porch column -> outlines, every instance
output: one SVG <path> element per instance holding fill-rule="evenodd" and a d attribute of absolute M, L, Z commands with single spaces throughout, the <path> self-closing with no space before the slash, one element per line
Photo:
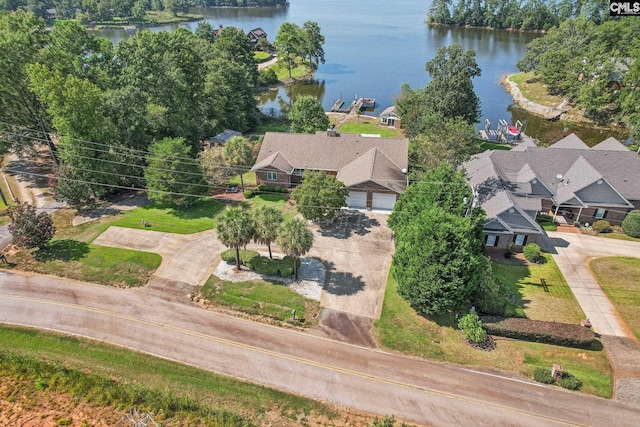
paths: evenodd
<path fill-rule="evenodd" d="M 557 213 L 559 209 L 559 205 L 557 205 L 555 211 L 554 210 L 553 221 L 555 222 L 557 215 Z"/>
<path fill-rule="evenodd" d="M 577 222 L 579 223 L 581 213 L 583 209 L 583 207 L 580 207 L 579 210 L 579 212 L 577 216 L 576 221 Z"/>

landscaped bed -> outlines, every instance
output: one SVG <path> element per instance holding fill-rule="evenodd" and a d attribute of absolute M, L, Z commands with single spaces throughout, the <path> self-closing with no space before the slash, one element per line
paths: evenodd
<path fill-rule="evenodd" d="M 484 366 L 518 372 L 532 379 L 535 368 L 548 366 L 553 363 L 559 363 L 583 382 L 582 392 L 610 398 L 612 394 L 613 381 L 611 366 L 604 350 L 589 350 L 508 339 L 497 337 L 495 349 L 488 351 L 477 350 L 461 339 L 457 326 L 457 321 L 453 315 L 427 317 L 421 316 L 404 300 L 397 294 L 397 283 L 390 274 L 387 283 L 381 318 L 374 323 L 374 333 L 377 340 L 384 348 L 429 359 L 469 365 Z M 548 264 L 523 267 L 512 266 L 517 269 L 508 275 L 504 275 L 510 269 L 503 269 L 501 277 L 511 277 L 518 282 L 508 283 L 521 293 L 520 300 L 524 305 L 526 314 L 534 313 L 532 317 L 539 318 L 547 311 L 536 302 L 540 294 L 534 283 L 536 277 L 546 276 L 551 284 L 556 283 Z M 555 316 L 556 320 L 580 319 L 583 315 L 574 299 L 564 295 L 560 285 L 552 294 L 557 296 L 547 301 L 558 310 L 561 305 L 568 310 L 569 314 L 559 313 Z"/>

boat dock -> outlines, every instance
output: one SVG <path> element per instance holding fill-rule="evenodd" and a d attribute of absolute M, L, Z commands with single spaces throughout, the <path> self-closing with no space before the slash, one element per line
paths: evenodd
<path fill-rule="evenodd" d="M 376 106 L 376 99 L 372 98 L 359 98 L 352 102 L 347 108 L 343 108 L 344 103 L 345 101 L 341 99 L 336 100 L 333 106 L 330 111 L 332 112 L 347 113 L 356 112 L 365 109 L 369 108 L 374 109 Z"/>

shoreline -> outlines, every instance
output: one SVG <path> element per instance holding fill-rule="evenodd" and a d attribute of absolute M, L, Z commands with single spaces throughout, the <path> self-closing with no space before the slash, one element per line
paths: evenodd
<path fill-rule="evenodd" d="M 562 103 L 555 107 L 545 106 L 531 101 L 524 96 L 516 83 L 510 80 L 511 73 L 501 77 L 501 84 L 509 94 L 511 94 L 513 101 L 519 106 L 526 111 L 537 116 L 551 121 L 566 120 L 568 110 L 565 106 L 569 103 L 564 99 Z"/>

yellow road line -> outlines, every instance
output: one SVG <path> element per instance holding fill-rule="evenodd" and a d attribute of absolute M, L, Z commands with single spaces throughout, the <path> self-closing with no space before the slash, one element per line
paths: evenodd
<path fill-rule="evenodd" d="M 470 403 L 491 407 L 511 412 L 571 426 L 585 427 L 587 425 L 570 422 L 553 417 L 534 413 L 481 400 L 440 391 L 416 385 L 409 384 L 347 369 L 299 357 L 281 353 L 247 344 L 197 332 L 165 324 L 143 320 L 134 317 L 103 309 L 83 306 L 75 304 L 30 297 L 25 297 L 0 294 L 0 298 L 7 299 L 29 301 L 38 303 L 71 308 L 96 313 L 137 323 L 172 330 L 183 334 L 217 342 L 267 355 L 308 365 L 327 370 L 371 380 L 408 389 L 418 390 L 433 395 Z"/>

